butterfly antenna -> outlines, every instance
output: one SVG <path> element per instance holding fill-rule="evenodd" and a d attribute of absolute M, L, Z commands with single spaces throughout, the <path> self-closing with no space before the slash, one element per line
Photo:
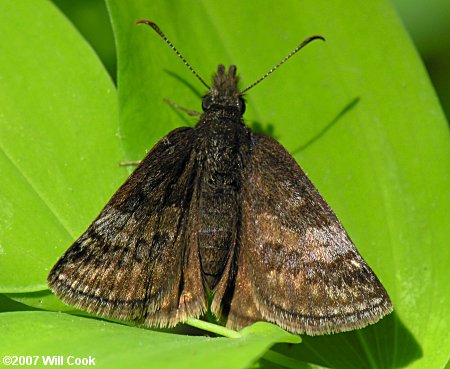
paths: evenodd
<path fill-rule="evenodd" d="M 199 79 L 201 83 L 209 89 L 210 89 L 210 87 L 200 76 L 186 60 L 171 42 L 165 35 L 159 27 L 153 22 L 149 20 L 144 19 L 134 22 L 137 24 L 146 24 L 150 26 L 170 47 L 192 73 Z"/>
<path fill-rule="evenodd" d="M 266 78 L 271 74 L 289 59 L 294 55 L 301 49 L 312 41 L 318 39 L 325 41 L 325 38 L 319 35 L 315 35 L 307 38 L 293 50 L 276 65 L 269 70 L 268 72 L 256 81 L 241 91 L 240 94 L 242 94 L 249 90 L 258 84 Z"/>

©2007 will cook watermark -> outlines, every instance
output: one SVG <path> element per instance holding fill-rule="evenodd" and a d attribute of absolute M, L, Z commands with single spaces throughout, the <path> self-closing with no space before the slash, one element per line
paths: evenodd
<path fill-rule="evenodd" d="M 92 356 L 81 357 L 70 355 L 66 356 L 60 355 L 5 355 L 2 359 L 2 364 L 5 366 L 73 366 L 96 366 L 96 358 Z"/>

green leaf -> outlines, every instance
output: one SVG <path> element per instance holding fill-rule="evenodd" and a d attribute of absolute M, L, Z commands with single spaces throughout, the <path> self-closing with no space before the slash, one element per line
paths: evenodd
<path fill-rule="evenodd" d="M 46 290 L 24 293 L 11 293 L 0 295 L 17 302 L 34 308 L 45 310 L 58 311 L 71 312 L 75 312 L 79 313 L 79 310 L 72 307 L 66 305 L 61 302 L 50 290 L 46 289 Z M 6 309 L 3 311 L 12 311 L 15 309 Z M 1 300 L 0 302 L 0 306 L 2 306 Z"/>
<path fill-rule="evenodd" d="M 138 159 L 158 139 L 178 125 L 195 124 L 195 119 L 186 117 L 163 102 L 165 97 L 188 109 L 200 109 L 200 97 L 206 91 L 157 35 L 149 27 L 131 25 L 137 19 L 148 18 L 156 22 L 200 75 L 206 78 L 214 72 L 218 63 L 237 65 L 242 77 L 242 86 L 247 86 L 268 70 L 307 36 L 321 33 L 328 42 L 311 44 L 264 82 L 248 92 L 246 118 L 250 125 L 270 132 L 293 153 L 338 215 L 364 257 L 376 272 L 391 295 L 396 313 L 376 325 L 360 331 L 327 337 L 305 338 L 306 345 L 279 350 L 302 359 L 332 367 L 349 368 L 401 366 L 439 368 L 445 364 L 450 346 L 448 334 L 449 276 L 447 263 L 449 259 L 447 223 L 449 203 L 449 146 L 447 125 L 427 75 L 405 31 L 389 3 L 382 1 L 339 1 L 331 3 L 324 0 L 311 3 L 286 1 L 282 4 L 229 1 L 226 6 L 217 2 L 178 3 L 134 1 L 125 3 L 111 0 L 107 2 L 112 16 L 118 51 L 119 106 L 124 143 L 129 159 Z"/>
<path fill-rule="evenodd" d="M 0 355 L 56 355 L 82 357 L 92 356 L 99 368 L 206 368 L 247 368 L 260 357 L 274 342 L 298 342 L 298 338 L 273 325 L 266 323 L 258 323 L 241 331 L 241 337 L 233 339 L 177 335 L 130 327 L 94 319 L 81 318 L 60 313 L 40 312 L 12 312 L 0 314 Z"/>
<path fill-rule="evenodd" d="M 46 288 L 46 277 L 53 263 L 89 223 L 123 179 L 127 172 L 116 165 L 121 159 L 120 143 L 117 139 L 117 113 L 115 88 L 97 57 L 77 32 L 48 1 L 27 0 L 18 2 L 0 2 L 0 9 L 0 80 L 0 164 L 2 176 L 0 183 L 0 274 L 0 292 L 38 291 Z"/>

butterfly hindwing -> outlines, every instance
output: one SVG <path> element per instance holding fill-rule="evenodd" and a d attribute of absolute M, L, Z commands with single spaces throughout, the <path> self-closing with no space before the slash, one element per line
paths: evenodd
<path fill-rule="evenodd" d="M 173 131 L 156 145 L 112 198 L 91 225 L 61 258 L 53 268 L 48 279 L 49 285 L 58 297 L 68 304 L 101 316 L 138 321 L 149 326 L 172 326 L 190 316 L 199 316 L 206 308 L 207 304 L 201 278 L 199 262 L 195 257 L 197 244 L 192 240 L 187 229 L 194 226 L 189 218 L 189 206 L 195 207 L 195 203 L 191 202 L 195 157 L 192 152 L 194 130 L 190 128 L 181 128 Z"/>
<path fill-rule="evenodd" d="M 391 302 L 384 288 L 370 268 L 361 257 L 334 213 L 289 153 L 271 137 L 255 134 L 251 157 L 243 187 L 242 223 L 238 249 L 237 271 L 227 324 L 231 328 L 239 328 L 257 320 L 271 321 L 290 331 L 299 333 L 318 334 L 346 331 L 373 323 L 392 310 Z"/>

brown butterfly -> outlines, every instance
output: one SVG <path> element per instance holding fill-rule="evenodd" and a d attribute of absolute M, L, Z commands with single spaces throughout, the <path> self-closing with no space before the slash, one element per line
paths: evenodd
<path fill-rule="evenodd" d="M 137 22 L 149 24 L 171 47 L 209 90 L 202 103 L 203 111 L 195 128 L 177 128 L 157 143 L 88 228 L 59 260 L 50 272 L 47 282 L 56 295 L 68 304 L 101 316 L 135 321 L 149 327 L 173 326 L 192 317 L 200 317 L 208 308 L 208 296 L 212 296 L 211 311 L 230 328 L 238 329 L 257 321 L 270 321 L 294 333 L 321 334 L 345 331 L 366 326 L 392 311 L 392 306 L 386 290 L 359 254 L 337 217 L 290 154 L 274 138 L 253 132 L 245 125 L 242 116 L 245 109 L 243 93 L 261 81 L 310 41 L 322 37 L 314 36 L 306 40 L 264 76 L 246 89 L 239 91 L 235 65 L 230 66 L 227 73 L 223 65 L 219 65 L 210 88 L 190 66 L 153 22 L 143 20 Z"/>

